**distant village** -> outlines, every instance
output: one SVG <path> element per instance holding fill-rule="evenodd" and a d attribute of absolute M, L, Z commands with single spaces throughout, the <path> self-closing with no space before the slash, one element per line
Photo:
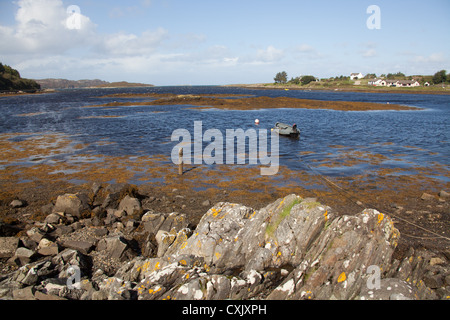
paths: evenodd
<path fill-rule="evenodd" d="M 310 75 L 304 75 L 293 77 L 289 80 L 286 71 L 278 72 L 274 78 L 274 85 L 299 85 L 319 88 L 351 86 L 388 87 L 410 88 L 419 87 L 436 87 L 438 86 L 444 88 L 449 86 L 450 82 L 450 73 L 447 74 L 446 70 L 441 70 L 432 75 L 421 75 L 407 76 L 402 72 L 383 74 L 378 76 L 374 73 L 368 73 L 364 75 L 360 72 L 356 73 L 351 73 L 347 76 L 342 75 L 328 78 L 320 78 Z"/>
<path fill-rule="evenodd" d="M 383 77 L 379 77 L 381 78 L 376 78 L 368 80 L 368 85 L 373 86 L 399 87 L 416 87 L 420 86 L 420 84 L 417 80 L 411 79 L 413 80 L 404 80 L 386 79 Z M 364 78 L 364 75 L 360 73 L 351 73 L 350 75 L 350 79 L 355 81 Z M 425 81 L 424 86 L 430 86 L 430 82 L 426 82 Z"/>

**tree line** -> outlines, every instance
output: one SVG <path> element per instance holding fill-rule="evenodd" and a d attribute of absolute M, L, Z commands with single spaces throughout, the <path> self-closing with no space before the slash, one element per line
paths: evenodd
<path fill-rule="evenodd" d="M 0 91 L 36 91 L 40 89 L 40 85 L 36 81 L 29 79 L 21 78 L 20 73 L 16 70 L 7 65 L 0 64 Z"/>
<path fill-rule="evenodd" d="M 274 82 L 280 84 L 288 84 L 305 85 L 317 80 L 317 78 L 311 75 L 307 75 L 299 77 L 292 78 L 288 81 L 288 76 L 286 71 L 281 71 L 283 72 L 278 72 L 274 78 Z M 432 82 L 433 84 L 450 83 L 450 73 L 447 74 L 446 70 L 442 70 L 435 73 L 432 77 L 428 76 L 427 78 L 431 78 L 428 81 Z M 394 73 L 382 74 L 379 76 L 388 80 L 395 79 L 407 79 L 411 80 L 415 77 L 411 76 L 407 76 L 401 72 Z M 329 79 L 346 81 L 350 80 L 350 77 L 341 75 Z M 377 78 L 377 75 L 374 73 L 369 73 L 365 75 L 364 79 L 372 79 Z M 426 76 L 420 76 L 423 80 Z"/>
<path fill-rule="evenodd" d="M 282 71 L 277 73 L 274 79 L 275 83 L 277 83 L 286 84 L 286 83 L 299 85 L 300 84 L 304 85 L 308 84 L 313 81 L 317 81 L 315 77 L 311 75 L 307 75 L 299 77 L 292 78 L 288 82 L 287 77 L 288 77 L 286 72 Z"/>

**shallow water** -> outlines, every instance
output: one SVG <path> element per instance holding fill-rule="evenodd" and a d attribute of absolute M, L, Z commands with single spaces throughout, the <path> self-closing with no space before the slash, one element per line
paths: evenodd
<path fill-rule="evenodd" d="M 269 130 L 277 122 L 296 123 L 301 131 L 300 140 L 279 137 L 280 164 L 295 170 L 303 170 L 312 167 L 325 176 L 345 176 L 368 174 L 381 168 L 390 169 L 396 175 L 415 174 L 422 168 L 432 168 L 428 175 L 446 182 L 450 181 L 449 172 L 450 146 L 450 95 L 423 95 L 401 94 L 303 91 L 295 90 L 258 90 L 205 86 L 191 87 L 164 87 L 142 88 L 66 90 L 50 94 L 7 97 L 0 98 L 0 134 L 15 133 L 25 133 L 26 135 L 11 136 L 10 140 L 16 141 L 51 133 L 59 134 L 83 146 L 78 148 L 65 146 L 64 150 L 31 159 L 22 159 L 23 164 L 50 163 L 54 161 L 96 161 L 100 155 L 115 156 L 170 155 L 177 142 L 171 142 L 172 131 L 179 128 L 188 129 L 193 135 L 194 121 L 202 121 L 204 131 L 208 129 L 217 129 L 225 135 L 226 129 L 246 129 Z M 424 108 L 419 111 L 373 111 L 367 112 L 300 109 L 265 109 L 246 111 L 207 109 L 179 105 L 108 107 L 86 108 L 86 106 L 116 101 L 142 101 L 137 98 L 100 98 L 100 96 L 122 92 L 142 93 L 147 92 L 185 94 L 239 94 L 276 97 L 280 96 L 333 101 L 356 101 L 386 103 L 393 103 Z M 260 124 L 257 128 L 253 122 L 258 117 Z M 93 155 L 92 160 L 85 155 Z"/>

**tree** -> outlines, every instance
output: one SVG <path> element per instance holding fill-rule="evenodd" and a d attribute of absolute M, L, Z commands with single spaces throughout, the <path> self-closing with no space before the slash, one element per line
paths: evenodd
<path fill-rule="evenodd" d="M 446 74 L 446 70 L 443 70 L 436 72 L 433 77 L 432 80 L 434 84 L 438 84 L 446 81 L 447 79 Z"/>
<path fill-rule="evenodd" d="M 316 80 L 314 76 L 308 75 L 301 77 L 301 81 L 302 85 L 306 85 L 310 83 L 311 82 Z"/>
<path fill-rule="evenodd" d="M 275 77 L 274 79 L 275 83 L 281 83 L 285 84 L 287 81 L 287 73 L 284 71 L 280 72 L 278 72 Z"/>
<path fill-rule="evenodd" d="M 291 78 L 291 80 L 289 80 L 289 83 L 293 84 L 298 85 L 301 83 L 300 77 L 294 77 L 296 78 Z"/>

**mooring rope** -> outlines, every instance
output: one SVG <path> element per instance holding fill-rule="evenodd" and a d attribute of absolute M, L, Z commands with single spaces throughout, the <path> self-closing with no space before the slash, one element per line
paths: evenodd
<path fill-rule="evenodd" d="M 310 165 L 309 165 L 307 161 L 300 156 L 301 161 L 305 164 L 307 168 L 317 175 L 329 184 L 342 191 L 350 201 L 356 199 L 355 204 L 363 208 L 363 209 L 367 208 L 371 208 L 375 209 L 379 211 L 387 211 L 377 209 L 377 207 L 370 204 L 366 204 L 362 201 L 340 186 L 323 175 Z M 429 239 L 440 238 L 450 241 L 450 237 L 443 236 L 435 232 L 417 224 L 399 216 L 391 212 L 387 212 L 388 215 L 395 217 L 395 218 L 411 225 L 422 230 L 431 234 L 435 235 L 435 237 L 430 237 Z M 428 238 L 423 237 L 419 237 L 413 236 L 403 233 L 405 235 L 414 238 L 419 238 L 426 239 Z"/>

